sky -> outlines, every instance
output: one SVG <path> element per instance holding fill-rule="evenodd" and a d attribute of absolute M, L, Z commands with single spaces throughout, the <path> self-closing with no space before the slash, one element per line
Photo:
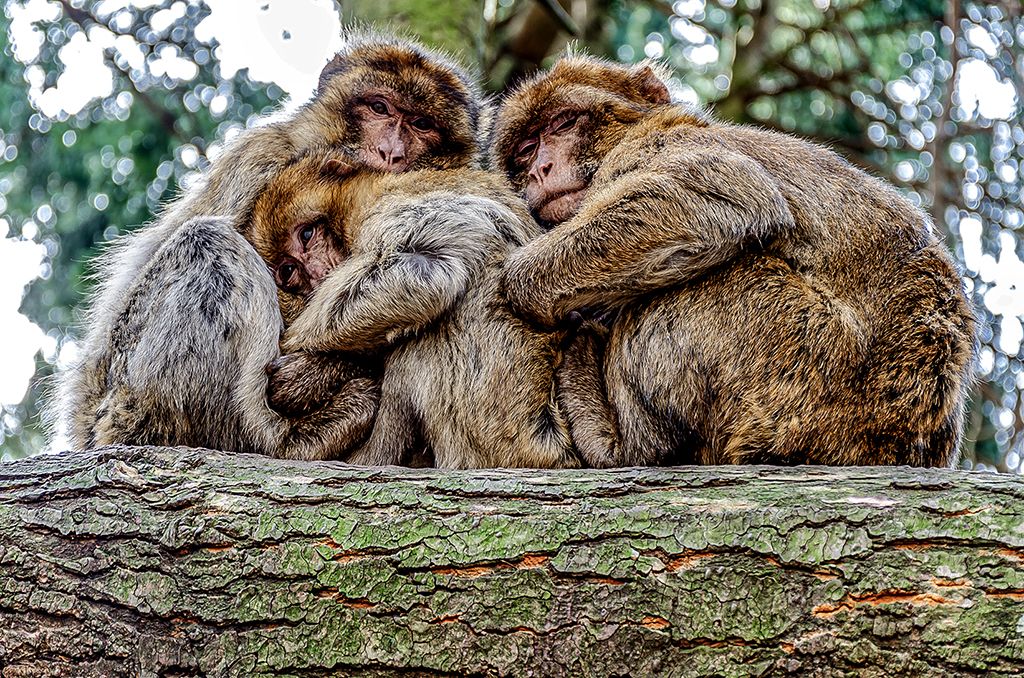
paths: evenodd
<path fill-rule="evenodd" d="M 224 76 L 248 67 L 251 79 L 279 85 L 292 103 L 304 101 L 312 93 L 320 69 L 340 44 L 340 19 L 331 0 L 204 0 L 212 12 L 197 28 L 197 38 L 205 42 L 218 41 Z M 17 230 L 0 217 L 0 337 L 0 404 L 16 404 L 23 399 L 34 371 L 34 357 L 41 352 L 49 360 L 55 359 L 56 342 L 17 311 L 28 284 L 40 274 L 44 247 L 33 239 L 33 228 L 23 228 L 24 237 L 8 237 L 8 233 Z M 27 73 L 34 105 L 44 114 L 54 115 L 62 109 L 72 115 L 96 98 L 110 94 L 113 83 L 111 74 L 102 61 L 102 49 L 115 46 L 131 60 L 143 56 L 107 30 L 93 29 L 87 34 L 77 33 L 59 52 L 66 68 L 54 87 L 44 88 L 42 70 L 28 66 Z M 1015 241 L 1011 234 L 996 256 L 981 251 L 982 223 L 969 217 L 960 224 L 966 265 L 994 283 L 992 298 L 985 303 L 1002 316 L 1002 350 L 1014 355 L 1024 340 L 1024 296 L 1016 291 L 1024 288 L 1024 265 L 1015 253 Z M 1017 114 L 1018 101 L 1012 83 L 1002 82 L 984 60 L 966 59 L 959 63 L 957 87 L 961 106 L 995 120 L 1008 120 Z M 16 59 L 30 65 L 44 37 L 34 22 L 53 18 L 60 5 L 48 0 L 7 0 Z M 196 75 L 196 66 L 169 49 L 151 66 L 185 81 Z M 975 26 L 966 36 L 970 43 L 992 57 L 999 46 L 986 30 Z M 897 100 L 913 104 L 920 95 L 913 82 L 907 79 L 890 83 L 889 94 Z M 143 7 L 158 4 L 152 0 L 104 0 L 97 8 L 97 13 L 114 15 L 129 4 Z M 155 15 L 154 24 L 169 24 L 184 13 L 187 3 L 178 1 Z M 68 343 L 57 364 L 66 364 L 73 357 L 74 345 Z M 655 58 L 662 44 L 653 40 L 644 51 Z"/>
<path fill-rule="evenodd" d="M 226 78 L 247 67 L 251 78 L 280 86 L 293 102 L 306 100 L 315 88 L 318 72 L 340 45 L 340 19 L 331 0 L 288 0 L 282 3 L 265 0 L 204 0 L 212 12 L 197 26 L 197 38 L 207 43 L 215 39 L 220 45 L 221 67 Z M 24 397 L 35 369 L 35 357 L 40 351 L 52 361 L 57 343 L 18 311 L 28 284 L 40 274 L 45 248 L 33 240 L 6 236 L 19 230 L 0 217 L 0 404 L 17 405 Z M 95 30 L 76 34 L 59 52 L 65 68 L 55 87 L 43 90 L 41 72 L 28 71 L 34 105 L 44 114 L 55 115 L 62 109 L 73 115 L 97 97 L 110 95 L 113 82 L 109 69 L 102 63 L 102 48 L 115 45 L 129 56 L 133 51 L 108 32 Z M 32 22 L 54 18 L 58 5 L 47 0 L 8 2 L 17 60 L 30 64 L 38 51 L 44 35 Z M 196 65 L 174 53 L 161 54 L 152 67 L 184 80 L 196 76 Z M 151 0 L 106 0 L 97 7 L 97 13 L 114 13 L 130 4 L 141 7 L 157 4 Z M 154 23 L 176 20 L 185 10 L 185 2 L 178 2 L 157 14 Z M 59 364 L 67 364 L 73 357 L 74 345 L 67 345 Z M 25 236 L 33 235 L 31 226 Z"/>

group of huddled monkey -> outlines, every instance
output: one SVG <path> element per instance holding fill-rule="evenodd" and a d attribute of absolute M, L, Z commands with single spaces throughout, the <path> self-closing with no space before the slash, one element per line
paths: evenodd
<path fill-rule="evenodd" d="M 246 130 L 215 159 L 200 183 L 168 206 L 154 222 L 121 239 L 102 258 L 79 365 L 63 374 L 59 402 L 65 436 L 77 449 L 116 444 L 197 446 L 294 458 L 443 467 L 598 467 L 664 464 L 774 463 L 951 465 L 956 459 L 975 349 L 975 320 L 954 265 L 926 215 L 883 181 L 870 177 L 826 149 L 783 134 L 723 123 L 675 103 L 656 64 L 626 66 L 572 53 L 492 103 L 458 64 L 409 40 L 355 33 L 322 71 L 316 96 L 287 119 Z"/>

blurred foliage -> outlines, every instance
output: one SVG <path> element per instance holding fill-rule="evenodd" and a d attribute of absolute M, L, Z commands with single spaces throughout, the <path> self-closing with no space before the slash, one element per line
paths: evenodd
<path fill-rule="evenodd" d="M 673 67 L 671 89 L 677 100 L 712 108 L 718 117 L 794 133 L 828 145 L 858 165 L 895 183 L 931 214 L 965 269 L 965 282 L 983 321 L 979 382 L 970 414 L 964 466 L 1018 471 L 1024 449 L 1024 366 L 1021 353 L 1024 269 L 1018 231 L 1024 224 L 1020 203 L 1024 138 L 1020 97 L 1024 90 L 1024 22 L 1020 2 L 990 3 L 944 0 L 576 0 L 392 1 L 375 3 L 353 0 L 340 6 L 345 20 L 390 16 L 407 31 L 464 54 L 494 92 L 545 64 L 572 39 L 591 52 L 629 63 L 655 57 Z M 48 248 L 42 277 L 31 286 L 22 310 L 62 346 L 73 336 L 74 311 L 86 289 L 83 266 L 102 243 L 143 222 L 191 176 L 229 130 L 249 123 L 283 96 L 280 88 L 251 80 L 245 70 L 222 78 L 217 43 L 197 40 L 195 28 L 210 9 L 199 1 L 145 0 L 143 10 L 126 1 L 49 2 L 55 11 L 34 23 L 45 38 L 37 55 L 24 61 L 4 59 L 0 80 L 0 208 L 13 237 L 30 237 Z M 67 67 L 60 49 L 82 34 L 105 46 L 103 54 L 114 81 L 109 95 L 92 101 L 76 114 L 44 114 L 31 93 L 53 86 Z M 37 415 L 42 379 L 52 368 L 56 352 L 39 361 L 39 377 L 25 402 L 6 411 L 1 431 L 5 455 L 21 456 L 41 447 Z M 155 66 L 167 49 L 196 67 L 175 78 Z M 25 0 L 7 0 L 7 27 Z M 143 55 L 131 57 L 122 40 L 138 46 Z M 16 54 L 3 29 L 4 54 Z"/>

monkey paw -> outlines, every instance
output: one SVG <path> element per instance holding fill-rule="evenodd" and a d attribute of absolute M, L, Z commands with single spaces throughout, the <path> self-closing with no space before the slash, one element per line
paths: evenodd
<path fill-rule="evenodd" d="M 334 390 L 334 380 L 325 376 L 319 366 L 320 358 L 313 354 L 300 352 L 282 355 L 268 365 L 267 402 L 273 410 L 285 416 L 295 417 L 307 415 L 320 409 L 328 402 Z"/>
<path fill-rule="evenodd" d="M 546 303 L 525 266 L 517 265 L 510 256 L 508 264 L 500 277 L 500 292 L 508 304 L 509 308 L 514 315 L 541 329 L 551 329 L 559 325 L 559 319 L 554 316 L 551 303 Z"/>
<path fill-rule="evenodd" d="M 610 333 L 611 327 L 617 314 L 613 311 L 604 311 L 594 308 L 586 307 L 576 311 L 572 311 L 568 313 L 563 324 L 570 332 L 591 334 L 604 340 Z"/>

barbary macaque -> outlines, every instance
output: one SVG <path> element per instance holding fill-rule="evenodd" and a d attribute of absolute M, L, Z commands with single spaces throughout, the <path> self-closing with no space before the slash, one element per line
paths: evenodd
<path fill-rule="evenodd" d="M 394 173 L 426 167 L 451 168 L 478 165 L 484 99 L 476 83 L 457 65 L 413 42 L 353 31 L 340 52 L 323 69 L 315 97 L 285 119 L 244 131 L 216 158 L 199 183 L 167 207 L 155 222 L 123 238 L 102 256 L 98 267 L 100 284 L 91 302 L 79 364 L 64 373 L 55 409 L 63 420 L 58 424 L 74 448 L 82 449 L 117 443 L 203 446 L 302 458 L 332 458 L 336 441 L 367 434 L 377 407 L 379 366 L 335 361 L 320 366 L 320 376 L 333 374 L 336 381 L 321 399 L 334 401 L 322 408 L 305 408 L 303 419 L 284 418 L 267 407 L 265 367 L 276 358 L 282 325 L 274 282 L 261 259 L 243 237 L 257 196 L 283 167 L 310 149 L 333 148 L 348 152 L 367 165 Z"/>
<path fill-rule="evenodd" d="M 975 319 L 955 267 L 926 215 L 885 182 L 866 175 L 829 150 L 787 135 L 719 122 L 672 103 L 664 82 L 650 65 L 628 67 L 575 55 L 515 89 L 504 99 L 495 120 L 494 160 L 549 231 L 510 256 L 503 275 L 504 294 L 517 313 L 542 327 L 554 327 L 575 311 L 603 312 L 612 316 L 606 344 L 592 342 L 568 353 L 569 361 L 588 361 L 603 379 L 604 392 L 584 384 L 563 394 L 571 412 L 612 413 L 610 426 L 572 415 L 569 422 L 582 456 L 593 466 L 675 463 L 888 464 L 947 467 L 956 459 L 975 348 Z"/>
<path fill-rule="evenodd" d="M 274 271 L 283 294 L 293 298 L 281 301 L 288 323 L 282 344 L 286 366 L 271 377 L 271 393 L 283 390 L 303 401 L 304 380 L 312 379 L 304 354 L 340 350 L 386 355 L 379 411 L 369 439 L 345 459 L 352 463 L 375 465 L 406 463 L 423 454 L 441 469 L 505 466 L 578 467 L 565 419 L 555 399 L 555 371 L 560 361 L 564 331 L 539 332 L 513 316 L 500 298 L 497 279 L 507 254 L 541 232 L 539 227 L 499 175 L 476 170 L 419 171 L 390 176 L 363 169 L 345 158 L 309 156 L 283 170 L 257 202 L 253 220 L 253 244 Z M 306 257 L 297 257 L 295 242 L 305 243 Z"/>

